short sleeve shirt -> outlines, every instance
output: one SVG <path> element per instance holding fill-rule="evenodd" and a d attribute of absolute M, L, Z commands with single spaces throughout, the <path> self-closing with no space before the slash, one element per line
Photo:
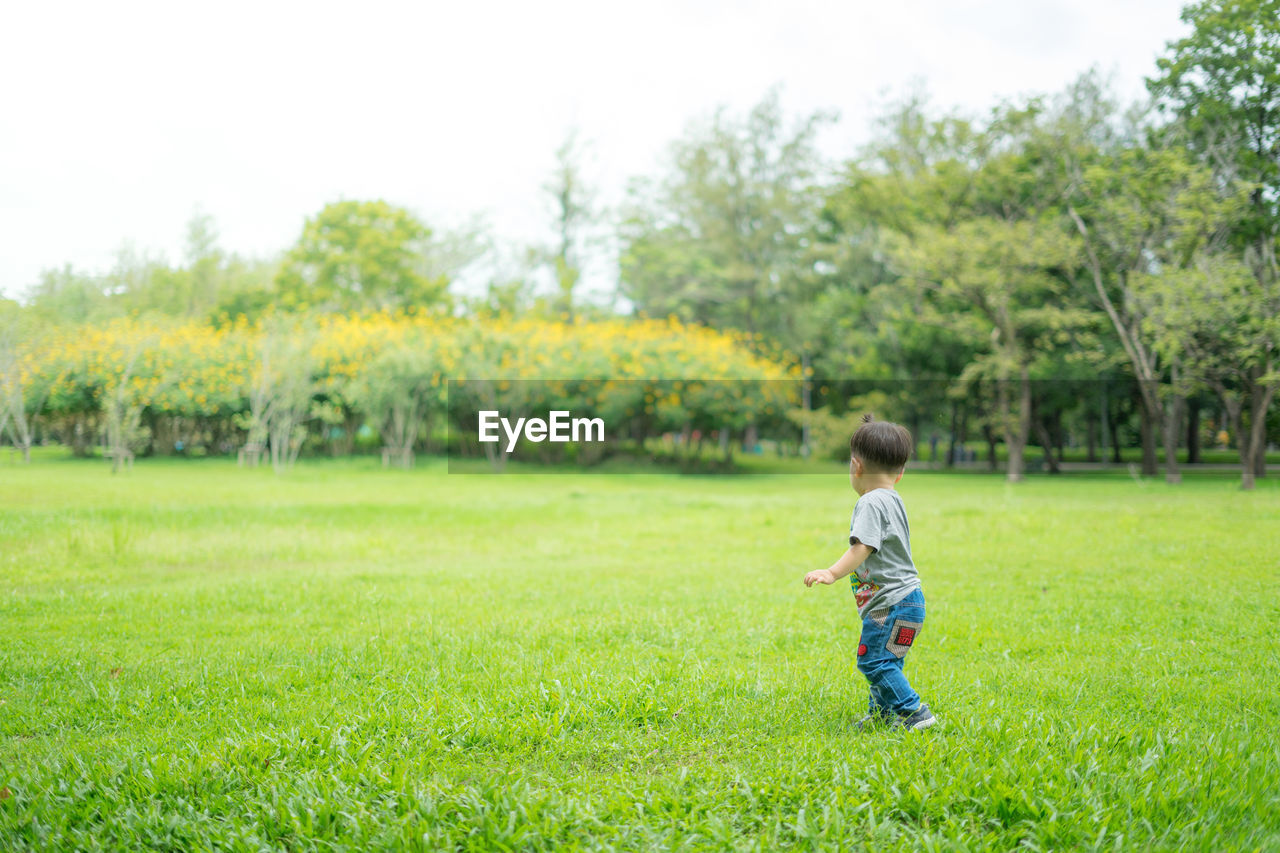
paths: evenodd
<path fill-rule="evenodd" d="M 849 538 L 850 545 L 861 543 L 875 549 L 850 577 L 860 616 L 892 606 L 921 586 L 910 551 L 909 530 L 904 503 L 895 489 L 876 488 L 861 496 L 856 504 L 852 515 Z"/>

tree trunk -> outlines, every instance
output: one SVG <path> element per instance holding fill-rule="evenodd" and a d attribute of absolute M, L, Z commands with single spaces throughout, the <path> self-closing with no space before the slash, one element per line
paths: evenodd
<path fill-rule="evenodd" d="M 505 469 L 507 461 L 507 455 L 500 442 L 484 442 L 484 451 L 492 470 L 500 472 Z"/>
<path fill-rule="evenodd" d="M 1157 474 L 1158 468 L 1158 459 L 1157 448 L 1158 442 L 1157 431 L 1162 420 L 1158 402 L 1152 401 L 1147 391 L 1140 389 L 1139 402 L 1139 414 L 1142 455 L 1141 471 L 1143 476 L 1153 476 Z"/>
<path fill-rule="evenodd" d="M 957 402 L 953 400 L 950 405 L 950 439 L 946 455 L 945 467 L 950 468 L 954 467 L 956 459 L 957 446 L 959 426 L 958 423 L 958 411 L 959 407 Z"/>
<path fill-rule="evenodd" d="M 997 460 L 996 456 L 997 440 L 994 432 L 989 424 L 983 424 L 984 437 L 986 441 L 988 450 L 987 462 L 989 471 L 994 472 L 997 470 Z"/>
<path fill-rule="evenodd" d="M 1178 465 L 1176 452 L 1178 447 L 1178 441 L 1181 430 L 1182 413 L 1185 403 L 1185 397 L 1175 394 L 1165 408 L 1163 433 L 1165 457 L 1166 482 L 1172 484 L 1181 483 L 1181 476 Z"/>
<path fill-rule="evenodd" d="M 361 415 L 345 408 L 341 436 L 332 441 L 331 448 L 333 456 L 349 456 L 353 451 L 357 433 L 362 421 Z"/>
<path fill-rule="evenodd" d="M 1189 401 L 1188 410 L 1186 441 L 1188 451 L 1187 458 L 1187 464 L 1196 464 L 1201 462 L 1199 432 L 1200 426 L 1201 404 L 1199 398 L 1194 397 Z"/>
<path fill-rule="evenodd" d="M 1252 453 L 1255 477 L 1260 479 L 1266 477 L 1266 422 L 1269 408 L 1274 392 L 1274 388 L 1268 388 L 1255 384 L 1251 396 L 1251 429 Z"/>
<path fill-rule="evenodd" d="M 1044 423 L 1042 418 L 1037 416 L 1034 421 L 1037 438 L 1041 445 L 1044 453 L 1044 459 L 1048 472 L 1052 474 L 1059 474 L 1060 470 L 1055 453 L 1054 444 L 1050 434 Z"/>
<path fill-rule="evenodd" d="M 805 456 L 809 456 L 810 444 L 810 433 L 809 414 L 812 408 L 812 388 L 810 380 L 810 364 L 809 355 L 806 350 L 802 355 L 802 405 L 803 415 L 801 435 L 801 445 Z"/>
<path fill-rule="evenodd" d="M 1017 420 L 1015 424 L 1010 407 L 1007 382 L 1000 382 L 1001 410 L 1005 425 L 1006 441 L 1008 452 L 1008 463 L 1007 478 L 1008 482 L 1021 482 L 1024 478 L 1024 452 L 1030 429 L 1031 388 L 1028 367 L 1024 365 L 1020 369 Z"/>
<path fill-rule="evenodd" d="M 153 432 L 151 440 L 151 451 L 154 455 L 164 457 L 173 456 L 175 448 L 175 439 L 176 431 L 174 418 L 167 416 L 159 416 L 154 418 L 152 426 Z"/>
<path fill-rule="evenodd" d="M 1049 473 L 1056 474 L 1060 473 L 1058 459 L 1055 455 L 1055 443 L 1045 417 L 1040 410 L 1040 403 L 1032 397 L 1030 418 L 1032 427 L 1035 432 L 1036 438 L 1043 451 L 1043 461 L 1046 469 Z"/>
<path fill-rule="evenodd" d="M 1091 419 L 1086 419 L 1086 425 L 1087 461 L 1093 463 L 1098 461 L 1097 445 L 1098 431 L 1098 425 Z"/>
<path fill-rule="evenodd" d="M 1248 443 L 1242 454 L 1242 468 L 1248 476 L 1247 480 L 1242 480 L 1242 488 L 1252 489 L 1256 478 L 1265 476 L 1266 422 L 1269 407 L 1275 391 L 1275 387 L 1268 387 L 1254 382 L 1250 392 L 1250 428 L 1248 432 Z"/>
<path fill-rule="evenodd" d="M 148 408 L 145 418 L 149 433 L 146 447 L 141 450 L 144 457 L 149 457 L 157 454 L 156 446 L 158 431 L 157 422 L 159 417 Z"/>
<path fill-rule="evenodd" d="M 1241 477 L 1241 490 L 1254 490 L 1256 478 L 1252 458 L 1250 453 L 1249 440 L 1245 435 L 1241 434 L 1238 441 L 1242 472 Z"/>
<path fill-rule="evenodd" d="M 1117 434 L 1116 426 L 1109 413 L 1109 399 L 1105 380 L 1101 385 L 1100 402 L 1100 437 L 1102 456 L 1106 456 L 1108 436 L 1110 437 L 1112 450 L 1115 462 L 1119 462 Z"/>
<path fill-rule="evenodd" d="M 87 416 L 82 413 L 75 415 L 70 423 L 73 456 L 80 457 L 88 457 L 90 453 L 90 430 Z"/>
<path fill-rule="evenodd" d="M 1228 435 L 1234 438 L 1238 449 L 1240 462 L 1243 467 L 1250 467 L 1249 478 L 1249 485 L 1245 486 L 1242 480 L 1242 488 L 1252 488 L 1253 477 L 1251 468 L 1248 464 L 1247 441 L 1241 430 L 1242 422 L 1240 402 L 1229 393 L 1224 390 L 1220 390 L 1220 397 L 1223 403 Z"/>
<path fill-rule="evenodd" d="M 636 450 L 640 455 L 644 455 L 647 438 L 647 422 L 642 418 L 634 418 L 630 425 L 631 440 L 635 442 Z"/>

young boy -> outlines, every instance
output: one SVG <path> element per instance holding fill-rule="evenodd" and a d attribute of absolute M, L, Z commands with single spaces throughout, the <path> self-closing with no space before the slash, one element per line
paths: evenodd
<path fill-rule="evenodd" d="M 804 578 L 805 585 L 831 584 L 849 574 L 862 625 L 857 654 L 858 667 L 870 684 L 869 714 L 856 724 L 862 730 L 881 724 L 913 730 L 925 729 L 935 723 L 935 717 L 909 684 L 903 672 L 904 658 L 918 637 L 925 618 L 925 601 L 910 551 L 909 530 L 904 504 L 894 487 L 902 477 L 913 446 L 910 433 L 900 425 L 875 420 L 868 414 L 851 438 L 850 482 L 859 496 L 852 515 L 848 550 L 830 568 L 809 572 Z"/>

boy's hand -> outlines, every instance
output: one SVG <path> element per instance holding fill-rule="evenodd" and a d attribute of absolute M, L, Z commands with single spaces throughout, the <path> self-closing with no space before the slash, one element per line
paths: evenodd
<path fill-rule="evenodd" d="M 819 583 L 829 585 L 834 583 L 836 579 L 831 570 L 827 569 L 822 569 L 809 572 L 804 578 L 805 587 L 810 587 L 815 583 Z"/>

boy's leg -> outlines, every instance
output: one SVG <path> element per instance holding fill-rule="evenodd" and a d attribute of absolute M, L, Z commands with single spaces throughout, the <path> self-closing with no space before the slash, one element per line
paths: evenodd
<path fill-rule="evenodd" d="M 870 687 L 870 708 L 873 715 L 878 708 L 900 715 L 909 714 L 921 705 L 920 697 L 911 687 L 903 672 L 904 659 L 922 628 L 925 612 L 923 595 L 918 590 L 886 611 L 882 610 L 867 616 L 863 621 L 863 629 L 858 648 L 858 668 L 868 680 Z"/>
<path fill-rule="evenodd" d="M 885 696 L 878 679 L 873 679 L 867 672 L 865 662 L 871 654 L 869 650 L 883 645 L 887 624 L 888 610 L 867 616 L 863 621 L 862 632 L 859 639 L 857 663 L 859 671 L 868 678 L 868 716 L 858 724 L 861 729 L 877 723 L 889 724 L 894 716 L 891 710 L 893 699 L 892 695 Z"/>
<path fill-rule="evenodd" d="M 866 729 L 891 722 L 892 716 L 889 708 L 883 703 L 877 683 L 868 679 L 868 714 L 856 724 L 857 728 Z M 869 643 L 875 643 L 877 638 L 882 631 L 883 617 L 888 614 L 886 612 L 863 618 L 856 659 L 860 672 L 862 668 L 862 662 Z"/>

